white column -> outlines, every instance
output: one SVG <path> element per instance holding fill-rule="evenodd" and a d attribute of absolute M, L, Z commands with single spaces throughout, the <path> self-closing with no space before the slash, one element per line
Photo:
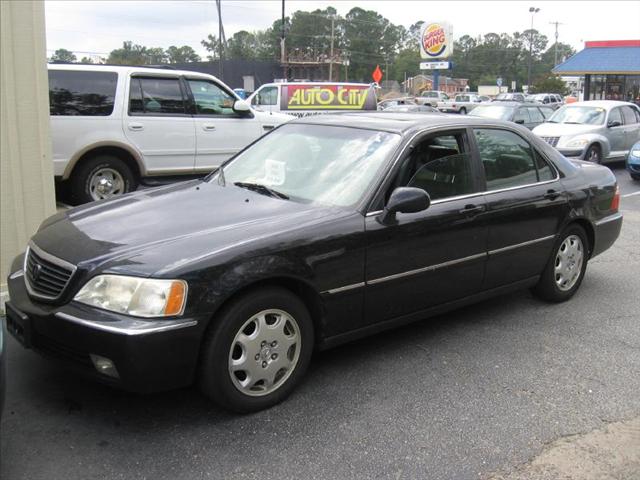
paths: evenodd
<path fill-rule="evenodd" d="M 34 234 L 41 221 L 55 212 L 54 183 L 49 126 L 44 5 L 43 1 L 6 1 L 0 1 L 1 36 L 0 41 L 1 56 L 0 101 L 1 112 L 0 121 L 0 280 L 1 311 L 6 299 L 6 277 L 13 258 L 23 251 L 30 236 Z"/>

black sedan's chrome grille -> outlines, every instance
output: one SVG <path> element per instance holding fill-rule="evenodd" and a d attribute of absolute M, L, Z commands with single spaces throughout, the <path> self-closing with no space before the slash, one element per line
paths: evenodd
<path fill-rule="evenodd" d="M 544 141 L 551 145 L 551 146 L 556 147 L 558 143 L 559 139 L 559 137 L 541 137 Z"/>
<path fill-rule="evenodd" d="M 24 267 L 26 283 L 29 293 L 33 296 L 46 299 L 55 300 L 61 296 L 68 284 L 76 268 L 71 264 L 44 252 L 32 244 L 28 248 L 25 257 L 25 262 Z"/>

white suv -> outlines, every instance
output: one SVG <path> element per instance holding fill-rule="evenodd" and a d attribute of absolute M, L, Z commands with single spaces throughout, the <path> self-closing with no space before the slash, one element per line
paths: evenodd
<path fill-rule="evenodd" d="M 134 190 L 140 181 L 180 175 L 197 175 L 209 172 L 275 126 L 291 120 L 292 116 L 262 112 L 251 109 L 248 103 L 238 98 L 231 89 L 215 77 L 200 73 L 157 68 L 50 64 L 49 69 L 49 97 L 55 180 L 67 182 L 74 204 L 107 198 Z"/>

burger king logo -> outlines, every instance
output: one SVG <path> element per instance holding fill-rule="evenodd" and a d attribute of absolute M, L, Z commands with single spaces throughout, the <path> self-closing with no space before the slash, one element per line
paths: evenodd
<path fill-rule="evenodd" d="M 446 42 L 446 35 L 444 27 L 439 24 L 435 23 L 427 26 L 423 32 L 422 43 L 423 48 L 427 55 L 434 57 L 441 55 L 447 47 Z"/>

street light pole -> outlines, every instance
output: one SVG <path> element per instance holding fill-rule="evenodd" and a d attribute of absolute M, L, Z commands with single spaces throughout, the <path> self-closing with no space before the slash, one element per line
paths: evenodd
<path fill-rule="evenodd" d="M 531 23 L 530 36 L 529 57 L 528 66 L 527 89 L 528 94 L 531 90 L 531 79 L 532 57 L 533 31 L 533 25 L 534 17 L 535 13 L 539 12 L 541 8 L 529 7 L 529 11 L 531 14 Z"/>

